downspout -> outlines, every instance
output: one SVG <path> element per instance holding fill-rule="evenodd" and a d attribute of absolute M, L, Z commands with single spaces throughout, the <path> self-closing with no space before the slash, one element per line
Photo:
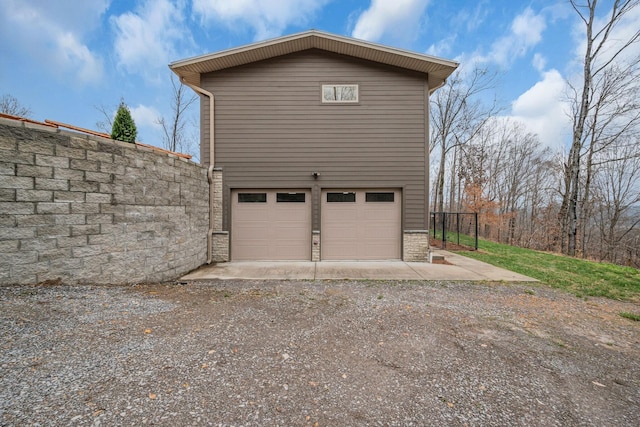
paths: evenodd
<path fill-rule="evenodd" d="M 429 88 L 429 95 L 431 95 L 438 89 L 442 87 L 447 83 L 447 79 L 443 79 L 441 83 L 436 86 L 432 88 Z"/>
<path fill-rule="evenodd" d="M 196 92 L 209 98 L 209 111 L 210 119 L 209 142 L 209 165 L 207 174 L 209 185 L 209 229 L 207 235 L 207 264 L 211 264 L 212 260 L 212 246 L 214 227 L 214 182 L 213 173 L 215 161 L 214 150 L 214 111 L 215 99 L 213 94 L 199 87 L 190 84 L 186 82 L 184 77 L 181 78 L 182 83 L 186 85 Z"/>

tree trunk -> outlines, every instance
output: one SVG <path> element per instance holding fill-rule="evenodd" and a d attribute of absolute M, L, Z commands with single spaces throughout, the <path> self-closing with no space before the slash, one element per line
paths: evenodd
<path fill-rule="evenodd" d="M 586 29 L 586 45 L 583 68 L 583 85 L 578 109 L 573 128 L 573 137 L 568 162 L 568 172 L 566 176 L 567 182 L 564 189 L 568 190 L 564 195 L 562 206 L 566 208 L 566 212 L 563 216 L 563 230 L 566 234 L 567 240 L 565 254 L 575 257 L 576 251 L 577 221 L 578 215 L 578 201 L 580 178 L 580 161 L 585 123 L 589 110 L 589 95 L 592 83 L 592 58 L 593 36 L 592 32 L 595 10 L 597 0 L 589 1 L 589 17 L 585 19 Z"/>
<path fill-rule="evenodd" d="M 444 212 L 444 188 L 445 176 L 446 150 L 444 139 L 443 138 L 441 146 L 440 161 L 439 168 L 436 185 L 436 199 L 435 208 L 437 212 Z"/>

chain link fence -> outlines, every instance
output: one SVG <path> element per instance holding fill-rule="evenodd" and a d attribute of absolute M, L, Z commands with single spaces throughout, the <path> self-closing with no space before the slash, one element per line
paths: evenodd
<path fill-rule="evenodd" d="M 478 249 L 478 214 L 475 212 L 430 212 L 430 230 L 431 244 L 442 249 L 447 249 L 447 242 L 451 246 L 455 245 L 461 249 Z"/>

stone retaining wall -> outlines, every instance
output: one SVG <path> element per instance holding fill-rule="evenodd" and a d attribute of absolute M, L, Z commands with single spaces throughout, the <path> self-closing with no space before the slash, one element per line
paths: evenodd
<path fill-rule="evenodd" d="M 44 126 L 0 119 L 0 284 L 25 284 L 60 279 L 66 283 L 130 283 L 171 280 L 205 263 L 207 257 L 208 205 L 209 191 L 205 168 L 172 155 L 130 144 L 58 130 Z"/>

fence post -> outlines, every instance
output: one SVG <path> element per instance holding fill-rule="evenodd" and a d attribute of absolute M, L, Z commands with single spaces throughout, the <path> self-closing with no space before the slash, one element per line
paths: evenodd
<path fill-rule="evenodd" d="M 478 214 L 479 213 L 475 212 L 475 249 L 478 250 L 478 229 L 479 231 L 478 222 Z"/>
<path fill-rule="evenodd" d="M 443 249 L 447 248 L 446 247 L 446 216 L 447 216 L 446 212 L 442 212 L 442 219 L 443 217 L 442 226 L 442 235 Z"/>

